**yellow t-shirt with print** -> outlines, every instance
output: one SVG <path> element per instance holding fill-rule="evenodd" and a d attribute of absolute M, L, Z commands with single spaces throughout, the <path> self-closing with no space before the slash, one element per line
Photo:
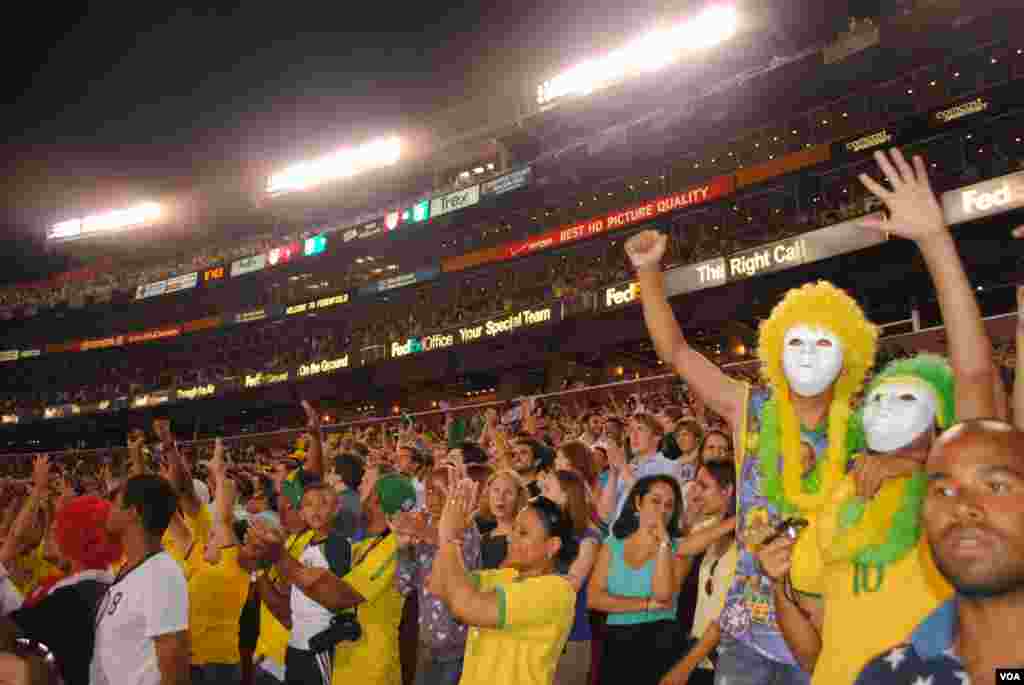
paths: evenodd
<path fill-rule="evenodd" d="M 44 554 L 45 540 L 33 549 L 15 558 L 14 562 L 8 565 L 9 575 L 12 582 L 23 596 L 27 597 L 34 592 L 41 582 L 53 575 L 60 573 L 60 569 L 46 560 Z"/>
<path fill-rule="evenodd" d="M 493 629 L 473 627 L 469 631 L 460 685 L 550 685 L 570 632 L 575 614 L 576 591 L 563 576 L 549 575 L 520 580 L 514 569 L 480 571 L 476 576 L 480 590 L 497 593 L 499 604 L 499 626 Z"/>
<path fill-rule="evenodd" d="M 401 685 L 402 679 L 398 634 L 405 598 L 397 591 L 394 578 L 397 565 L 398 546 L 395 535 L 389 534 L 382 540 L 371 538 L 355 544 L 352 551 L 353 567 L 343 580 L 366 600 L 357 607 L 357 617 L 363 633 L 356 642 L 341 642 L 335 650 L 333 680 L 333 685 L 348 685 L 357 682 L 361 685 Z"/>
<path fill-rule="evenodd" d="M 260 606 L 260 631 L 255 653 L 257 661 L 262 657 L 267 657 L 283 667 L 285 663 L 285 655 L 289 639 L 290 631 L 280 623 L 268 608 L 265 603 L 261 601 Z M 295 560 L 299 559 L 314 536 L 315 531 L 307 530 L 302 533 L 290 535 L 286 542 L 286 550 Z M 280 574 L 273 568 L 266 572 L 271 581 L 277 582 Z"/>
<path fill-rule="evenodd" d="M 852 685 L 863 667 L 873 658 L 886 649 L 905 641 L 913 629 L 952 595 L 953 590 L 936 569 L 927 544 L 923 537 L 901 558 L 879 569 L 862 567 L 849 561 L 826 562 L 821 549 L 828 541 L 823 522 L 811 517 L 809 526 L 801 534 L 794 548 L 791 567 L 791 578 L 795 589 L 812 594 L 820 594 L 825 603 L 820 652 L 812 678 L 812 685 Z M 852 476 L 846 476 L 837 488 L 837 493 L 852 492 Z M 819 517 L 835 516 L 836 508 L 834 504 L 819 513 Z"/>
<path fill-rule="evenodd" d="M 185 524 L 192 536 L 192 543 L 188 548 L 182 549 L 168 528 L 161 540 L 165 550 L 171 557 L 177 561 L 187 576 L 188 570 L 188 560 L 195 552 L 194 548 L 200 545 L 205 545 L 212 529 L 212 516 L 207 506 L 200 504 L 197 514 L 193 516 L 183 516 Z"/>
<path fill-rule="evenodd" d="M 188 577 L 189 614 L 189 627 L 191 634 L 191 661 L 192 665 L 217 664 L 239 664 L 239 619 L 249 591 L 249 575 L 238 563 L 238 546 L 221 549 L 219 562 L 213 566 L 205 560 L 205 545 L 197 545 L 189 559 L 192 570 Z"/>

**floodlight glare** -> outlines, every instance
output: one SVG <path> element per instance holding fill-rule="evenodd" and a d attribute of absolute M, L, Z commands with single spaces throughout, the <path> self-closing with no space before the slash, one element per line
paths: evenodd
<path fill-rule="evenodd" d="M 326 157 L 293 165 L 270 177 L 267 187 L 267 193 L 274 194 L 305 190 L 329 181 L 348 178 L 367 171 L 395 164 L 399 160 L 401 153 L 401 145 L 398 137 L 374 141 L 357 148 L 342 150 Z"/>
<path fill-rule="evenodd" d="M 149 202 L 132 207 L 65 221 L 53 225 L 48 232 L 47 238 L 51 240 L 71 240 L 92 234 L 110 232 L 151 223 L 159 219 L 163 211 L 160 204 Z"/>
<path fill-rule="evenodd" d="M 708 48 L 728 40 L 736 33 L 738 26 L 738 14 L 734 6 L 716 6 L 706 10 L 693 19 L 670 28 L 655 30 L 604 56 L 583 62 L 538 86 L 537 102 L 541 105 L 569 95 L 585 95 L 623 80 L 634 74 L 656 70 L 681 58 L 685 53 Z"/>

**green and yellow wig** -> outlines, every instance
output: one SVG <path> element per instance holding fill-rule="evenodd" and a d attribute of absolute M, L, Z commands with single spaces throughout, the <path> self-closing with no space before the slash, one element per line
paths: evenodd
<path fill-rule="evenodd" d="M 848 454 L 846 436 L 851 414 L 850 401 L 861 388 L 875 358 L 878 335 L 878 328 L 868 321 L 858 303 L 844 291 L 824 280 L 789 291 L 760 326 L 758 352 L 762 365 L 761 373 L 772 390 L 772 397 L 765 407 L 758 444 L 763 494 L 786 514 L 817 510 L 844 473 Z M 812 485 L 803 480 L 801 454 L 801 427 L 791 400 L 789 385 L 782 365 L 785 333 L 797 325 L 819 327 L 833 333 L 843 344 L 843 367 L 833 386 L 833 397 L 828 414 L 829 451 L 820 468 L 820 480 Z M 782 476 L 777 465 L 782 457 Z"/>

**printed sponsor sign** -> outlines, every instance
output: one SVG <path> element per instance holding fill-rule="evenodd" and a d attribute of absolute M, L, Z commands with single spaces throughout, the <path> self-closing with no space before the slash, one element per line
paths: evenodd
<path fill-rule="evenodd" d="M 170 294 L 184 290 L 194 288 L 198 283 L 198 272 L 194 272 L 184 275 L 178 276 L 141 286 L 136 290 L 136 299 L 143 299 L 155 296 Z"/>
<path fill-rule="evenodd" d="M 326 248 L 326 236 L 320 235 L 305 240 L 304 245 L 303 252 L 306 257 L 320 254 L 324 252 Z"/>
<path fill-rule="evenodd" d="M 259 254 L 237 260 L 231 264 L 230 274 L 232 278 L 264 269 L 267 264 L 267 256 L 263 254 Z"/>
<path fill-rule="evenodd" d="M 140 343 L 163 339 L 180 335 L 181 331 L 180 327 L 171 327 L 169 328 L 153 329 L 139 333 L 126 335 L 126 340 L 128 344 Z"/>
<path fill-rule="evenodd" d="M 991 101 L 985 97 L 980 97 L 934 112 L 932 116 L 934 122 L 940 124 L 947 124 L 960 119 L 988 110 L 991 105 Z"/>
<path fill-rule="evenodd" d="M 947 192 L 942 195 L 942 203 L 947 223 L 952 224 L 959 224 L 994 215 L 1024 206 L 1024 170 Z"/>
<path fill-rule="evenodd" d="M 353 228 L 345 231 L 342 235 L 343 242 L 350 242 L 355 239 L 359 237 L 359 229 Z"/>
<path fill-rule="evenodd" d="M 19 354 L 19 359 L 24 359 L 38 357 L 41 355 L 41 350 L 37 349 L 31 349 L 29 350 L 21 350 Z"/>
<path fill-rule="evenodd" d="M 363 225 L 358 230 L 358 237 L 361 239 L 369 238 L 377 235 L 381 233 L 383 229 L 383 225 L 382 221 L 375 221 Z"/>
<path fill-rule="evenodd" d="M 298 369 L 297 376 L 301 378 L 309 377 L 319 375 L 325 373 L 329 373 L 349 368 L 349 355 L 347 354 L 342 357 L 328 360 L 317 361 L 302 365 Z"/>
<path fill-rule="evenodd" d="M 19 350 L 6 350 L 4 351 L 0 351 L 0 362 L 5 362 L 16 361 L 19 357 Z"/>
<path fill-rule="evenodd" d="M 220 266 L 208 269 L 203 272 L 203 281 L 208 283 L 212 281 L 219 281 L 225 278 L 225 266 Z"/>
<path fill-rule="evenodd" d="M 180 388 L 176 390 L 176 400 L 192 400 L 201 398 L 214 396 L 217 387 L 213 384 L 206 384 L 184 389 Z"/>
<path fill-rule="evenodd" d="M 471 187 L 463 190 L 453 192 L 433 199 L 430 204 L 430 216 L 435 217 L 450 213 L 478 203 L 480 198 L 480 185 L 475 185 Z"/>
<path fill-rule="evenodd" d="M 290 372 L 272 373 L 261 373 L 263 372 L 252 375 L 244 375 L 243 387 L 248 388 L 261 387 L 288 381 L 290 376 Z"/>
<path fill-rule="evenodd" d="M 341 294 L 287 307 L 285 311 L 285 315 L 295 315 L 328 308 L 348 303 L 350 298 L 349 293 L 341 293 Z"/>
<path fill-rule="evenodd" d="M 507 244 L 505 254 L 505 258 L 513 258 L 627 227 L 673 211 L 715 200 L 733 191 L 735 186 L 733 176 L 721 176 L 710 180 L 706 183 L 626 209 L 617 211 L 579 223 L 566 226 L 525 240 Z"/>
<path fill-rule="evenodd" d="M 235 323 L 245 323 L 257 321 L 267 318 L 267 312 L 263 307 L 245 312 L 240 312 L 236 314 L 234 319 Z"/>
<path fill-rule="evenodd" d="M 480 192 L 481 196 L 492 195 L 498 195 L 524 187 L 529 183 L 532 173 L 532 168 L 528 166 L 522 169 L 504 175 L 482 184 Z"/>
<path fill-rule="evenodd" d="M 272 267 L 284 264 L 300 254 L 301 248 L 299 243 L 294 243 L 271 249 L 267 254 L 266 263 L 268 266 Z"/>
<path fill-rule="evenodd" d="M 80 347 L 81 351 L 86 351 L 98 349 L 103 349 L 124 345 L 124 336 L 112 336 L 107 338 L 86 340 L 81 341 Z"/>
<path fill-rule="evenodd" d="M 511 314 L 505 314 L 458 327 L 452 330 L 409 339 L 402 342 L 392 342 L 388 349 L 392 358 L 399 358 L 418 353 L 444 349 L 463 344 L 468 344 L 512 333 L 526 327 L 555 323 L 561 320 L 561 307 L 557 302 L 523 309 Z"/>
<path fill-rule="evenodd" d="M 222 322 L 221 316 L 213 316 L 191 321 L 182 324 L 182 333 L 189 333 L 219 327 Z"/>

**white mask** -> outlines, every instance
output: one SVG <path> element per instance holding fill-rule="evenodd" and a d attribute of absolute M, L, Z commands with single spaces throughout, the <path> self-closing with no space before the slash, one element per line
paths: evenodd
<path fill-rule="evenodd" d="M 796 394 L 803 397 L 814 397 L 821 394 L 835 381 L 843 367 L 843 349 L 841 341 L 832 333 L 822 328 L 803 325 L 792 326 L 785 334 L 783 348 L 783 369 L 791 390 Z"/>
<path fill-rule="evenodd" d="M 863 413 L 863 419 L 867 442 L 870 449 L 883 453 L 894 451 L 910 444 L 920 435 L 934 426 L 938 407 L 936 394 L 925 384 L 908 380 L 885 383 L 873 390 L 867 399 Z"/>

